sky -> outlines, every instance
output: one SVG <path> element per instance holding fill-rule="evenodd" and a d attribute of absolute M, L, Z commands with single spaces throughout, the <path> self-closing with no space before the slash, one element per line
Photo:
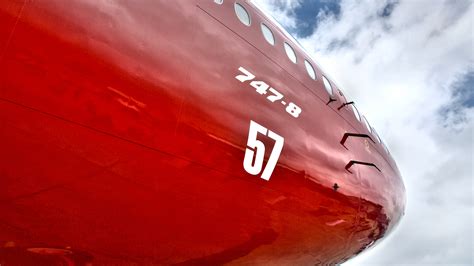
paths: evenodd
<path fill-rule="evenodd" d="M 407 206 L 406 213 L 397 229 L 379 244 L 343 265 L 474 265 L 473 230 L 474 206 L 473 202 L 474 82 L 474 1 L 468 0 L 254 0 L 258 5 L 274 18 L 297 39 L 318 65 L 342 88 L 347 97 L 352 99 L 386 143 L 402 174 L 407 191 Z"/>

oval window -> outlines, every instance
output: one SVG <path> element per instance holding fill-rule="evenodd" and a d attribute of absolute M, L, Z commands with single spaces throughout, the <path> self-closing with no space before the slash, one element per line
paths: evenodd
<path fill-rule="evenodd" d="M 381 140 L 378 134 L 374 128 L 372 128 L 372 132 L 375 136 L 378 142 L 381 143 Z"/>
<path fill-rule="evenodd" d="M 324 85 L 325 88 L 329 95 L 331 96 L 333 95 L 333 91 L 330 83 L 325 76 L 322 76 L 323 81 Z"/>
<path fill-rule="evenodd" d="M 285 51 L 288 57 L 292 62 L 296 64 L 297 63 L 297 59 L 296 54 L 292 47 L 287 43 L 285 41 L 284 45 Z"/>
<path fill-rule="evenodd" d="M 249 14 L 243 6 L 237 3 L 235 3 L 234 6 L 236 15 L 243 24 L 247 26 L 250 26 L 251 23 Z"/>
<path fill-rule="evenodd" d="M 262 23 L 261 26 L 262 33 L 266 41 L 272 45 L 276 44 L 275 43 L 275 41 L 274 36 L 272 32 L 266 25 Z"/>
<path fill-rule="evenodd" d="M 360 115 L 357 109 L 354 104 L 351 104 L 351 108 L 352 108 L 354 114 L 358 121 L 361 121 Z"/>
<path fill-rule="evenodd" d="M 384 142 L 381 142 L 382 145 L 385 151 L 389 154 L 390 153 L 388 149 L 388 148 Z"/>
<path fill-rule="evenodd" d="M 363 116 L 363 122 L 369 133 L 370 132 L 371 134 L 372 130 L 371 132 L 371 127 L 365 116 Z"/>
<path fill-rule="evenodd" d="M 304 61 L 308 75 L 314 80 L 316 79 L 316 75 L 314 69 L 310 63 L 306 60 Z"/>

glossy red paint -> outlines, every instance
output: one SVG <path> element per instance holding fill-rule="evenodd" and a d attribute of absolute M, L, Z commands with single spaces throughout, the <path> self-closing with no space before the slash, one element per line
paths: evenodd
<path fill-rule="evenodd" d="M 354 116 L 349 106 L 338 109 L 345 101 L 335 85 L 334 101 L 330 102 L 321 80 L 321 72 L 315 63 L 275 25 L 251 3 L 239 1 L 249 12 L 253 23 L 246 27 L 235 17 L 233 2 L 227 1 L 219 5 L 210 0 L 182 1 L 64 1 L 60 0 L 32 1 L 2 1 L 0 8 L 0 265 L 172 264 L 189 265 L 247 264 L 304 265 L 340 263 L 359 253 L 390 232 L 404 214 L 405 190 L 398 170 L 392 158 Z M 250 119 L 285 137 L 283 150 L 269 182 L 249 174 L 242 167 Z M 304 110 L 297 119 L 289 115 L 280 103 L 271 103 L 249 86 L 234 79 L 241 65 L 282 92 L 287 100 L 298 104 Z M 276 43 L 273 47 L 263 39 L 259 27 L 263 21 L 275 34 Z M 297 52 L 298 62 L 294 64 L 289 61 L 283 49 L 283 41 L 290 43 Z M 306 57 L 316 69 L 317 81 L 307 75 L 303 61 Z M 349 173 L 345 168 L 350 161 L 371 162 L 381 170 L 358 164 L 352 165 Z M 346 133 L 366 134 L 372 138 L 348 137 L 342 146 L 340 141 Z M 268 148 L 274 144 L 270 141 L 262 139 Z"/>

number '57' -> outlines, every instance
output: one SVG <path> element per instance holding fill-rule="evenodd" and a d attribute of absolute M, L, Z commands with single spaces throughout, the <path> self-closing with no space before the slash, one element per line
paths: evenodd
<path fill-rule="evenodd" d="M 264 143 L 257 139 L 259 133 L 266 136 L 276 141 L 274 145 L 265 168 L 262 173 L 261 178 L 268 181 L 271 176 L 279 158 L 284 142 L 284 138 L 270 130 L 251 120 L 250 123 L 249 132 L 243 165 L 244 169 L 251 175 L 256 175 L 261 174 L 262 170 L 265 152 L 265 147 Z"/>

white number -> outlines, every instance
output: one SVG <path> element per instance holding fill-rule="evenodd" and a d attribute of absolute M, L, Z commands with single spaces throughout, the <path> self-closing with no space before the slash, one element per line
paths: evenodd
<path fill-rule="evenodd" d="M 268 130 L 268 137 L 269 137 L 275 140 L 275 144 L 269 158 L 264 170 L 261 176 L 262 179 L 269 180 L 271 176 L 279 158 L 284 142 L 284 138 L 277 134 L 272 131 Z"/>
<path fill-rule="evenodd" d="M 294 104 L 295 103 L 290 102 L 287 107 L 286 110 L 289 114 L 296 118 L 299 116 L 302 111 L 301 108 Z"/>
<path fill-rule="evenodd" d="M 254 79 L 255 77 L 254 75 L 244 68 L 243 67 L 239 67 L 239 71 L 240 71 L 245 75 L 237 75 L 235 78 L 240 81 L 242 82 Z"/>
<path fill-rule="evenodd" d="M 263 172 L 261 178 L 268 181 L 271 176 L 279 158 L 284 142 L 284 138 L 270 130 L 251 120 L 250 123 L 249 132 L 243 165 L 244 169 L 251 175 L 258 175 L 262 170 L 265 151 L 265 146 L 262 142 L 257 139 L 259 133 L 265 135 L 274 140 L 275 140 L 275 144 L 273 148 L 267 163 Z"/>
<path fill-rule="evenodd" d="M 265 147 L 263 143 L 257 139 L 258 132 L 266 136 L 268 130 L 264 127 L 260 125 L 253 121 L 250 121 L 250 125 L 246 151 L 245 150 L 245 155 L 243 164 L 244 168 L 249 174 L 256 175 L 260 173 L 262 168 L 265 151 Z"/>
<path fill-rule="evenodd" d="M 283 98 L 283 95 L 277 91 L 273 88 L 271 88 L 268 90 L 274 94 L 275 95 L 271 95 L 266 98 L 272 102 L 276 102 L 274 101 L 279 100 Z"/>
<path fill-rule="evenodd" d="M 267 99 L 272 102 L 275 102 L 284 98 L 283 94 L 279 92 L 274 88 L 269 86 L 266 82 L 259 80 L 252 80 L 256 77 L 254 75 L 243 67 L 239 67 L 239 71 L 243 73 L 234 77 L 241 82 L 251 81 L 249 85 L 256 89 L 256 92 L 262 95 L 267 94 L 269 90 L 272 95 L 267 96 Z M 293 117 L 298 118 L 302 111 L 300 107 L 291 102 L 290 102 L 286 108 L 286 112 L 293 116 Z M 286 105 L 286 101 L 281 101 L 282 105 Z M 250 164 L 251 166 L 251 161 Z"/>
<path fill-rule="evenodd" d="M 267 89 L 269 88 L 269 85 L 262 81 L 253 81 L 249 84 L 256 89 L 257 93 L 262 94 L 262 95 L 267 93 Z"/>

